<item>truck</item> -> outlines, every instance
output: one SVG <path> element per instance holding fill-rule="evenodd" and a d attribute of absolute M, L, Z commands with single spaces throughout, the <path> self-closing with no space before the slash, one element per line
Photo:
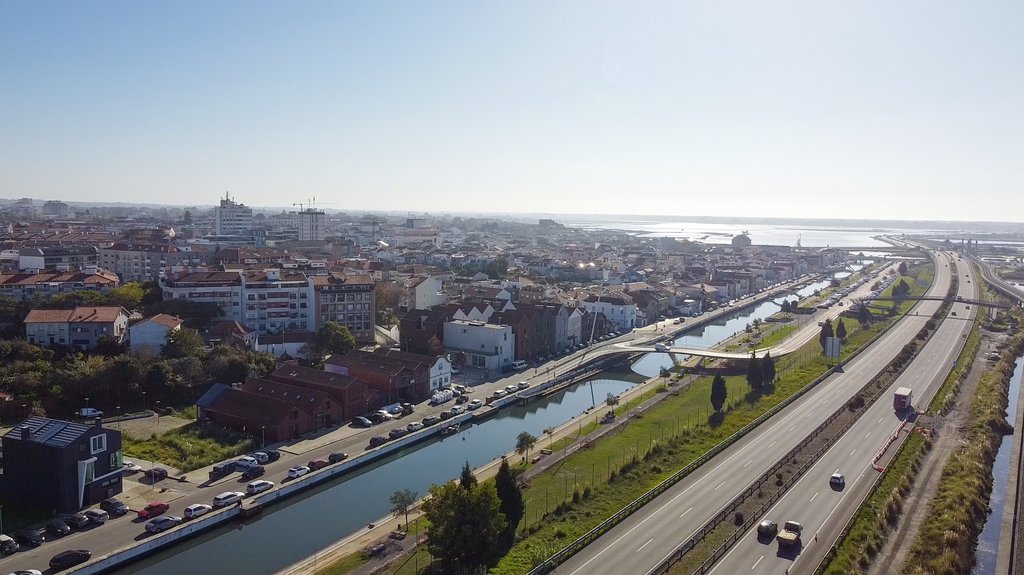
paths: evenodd
<path fill-rule="evenodd" d="M 802 528 L 800 523 L 793 521 L 786 521 L 783 525 L 782 530 L 777 534 L 776 538 L 781 548 L 782 547 L 794 547 L 800 545 L 800 540 Z"/>
<path fill-rule="evenodd" d="M 103 412 L 97 409 L 89 407 L 79 409 L 79 416 L 83 417 L 94 418 L 103 416 Z"/>
<path fill-rule="evenodd" d="M 898 412 L 912 408 L 912 389 L 905 387 L 901 387 L 894 391 L 893 406 L 895 411 Z"/>

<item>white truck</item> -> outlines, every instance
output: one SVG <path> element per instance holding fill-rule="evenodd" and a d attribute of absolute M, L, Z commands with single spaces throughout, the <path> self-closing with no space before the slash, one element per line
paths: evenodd
<path fill-rule="evenodd" d="M 103 416 L 103 412 L 97 409 L 89 407 L 79 409 L 79 416 L 81 417 L 94 418 Z"/>
<path fill-rule="evenodd" d="M 894 391 L 893 406 L 895 411 L 900 412 L 912 408 L 912 389 L 905 387 L 900 387 Z"/>

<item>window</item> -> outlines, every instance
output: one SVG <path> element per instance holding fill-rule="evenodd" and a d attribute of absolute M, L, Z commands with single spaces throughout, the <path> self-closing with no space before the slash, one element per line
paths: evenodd
<path fill-rule="evenodd" d="M 90 453 L 94 455 L 101 452 L 106 450 L 106 438 L 105 434 L 100 434 L 90 438 Z"/>

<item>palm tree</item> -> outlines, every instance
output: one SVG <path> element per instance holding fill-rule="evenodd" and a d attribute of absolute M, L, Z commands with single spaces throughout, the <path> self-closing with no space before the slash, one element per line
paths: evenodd
<path fill-rule="evenodd" d="M 525 462 L 530 450 L 537 442 L 537 438 L 528 432 L 524 431 L 517 435 L 516 451 L 518 454 L 523 455 L 523 461 Z"/>

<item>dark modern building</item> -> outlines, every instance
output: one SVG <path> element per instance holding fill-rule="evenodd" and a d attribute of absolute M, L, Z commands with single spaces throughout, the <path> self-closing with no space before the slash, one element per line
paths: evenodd
<path fill-rule="evenodd" d="M 120 432 L 102 427 L 98 424 L 89 425 L 34 416 L 29 418 L 4 435 L 2 439 L 4 459 L 3 494 L 6 500 L 20 503 L 26 506 L 61 512 L 73 512 L 122 492 L 122 445 Z"/>

